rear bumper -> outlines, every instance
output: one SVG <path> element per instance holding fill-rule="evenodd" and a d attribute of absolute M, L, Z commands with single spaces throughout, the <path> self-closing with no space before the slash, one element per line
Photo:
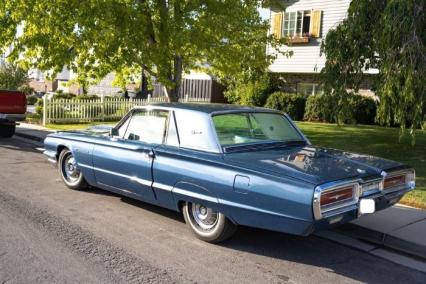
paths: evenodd
<path fill-rule="evenodd" d="M 25 114 L 4 114 L 0 113 L 0 122 L 10 122 L 21 121 L 25 120 L 26 116 Z"/>
<path fill-rule="evenodd" d="M 344 224 L 360 217 L 361 215 L 359 212 L 359 203 L 343 208 L 339 210 L 332 211 L 323 216 L 323 219 L 319 220 L 315 222 L 315 230 L 322 230 L 332 228 Z M 388 194 L 378 193 L 373 195 L 367 196 L 360 198 L 373 199 L 375 202 L 376 212 L 387 208 L 399 202 L 404 195 L 412 190 L 411 188 L 405 188 L 405 189 L 397 191 L 386 193 Z"/>

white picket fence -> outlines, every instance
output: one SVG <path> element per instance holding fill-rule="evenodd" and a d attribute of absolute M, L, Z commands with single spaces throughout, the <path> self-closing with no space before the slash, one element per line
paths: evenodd
<path fill-rule="evenodd" d="M 84 122 L 107 121 L 115 121 L 120 119 L 131 109 L 136 106 L 141 106 L 153 103 L 168 102 L 168 97 L 157 97 L 151 98 L 149 95 L 147 99 L 102 98 L 91 100 L 59 99 L 47 99 L 45 95 L 43 102 L 43 125 L 59 123 L 77 123 Z M 208 102 L 208 99 L 191 99 L 187 98 L 179 100 L 181 102 Z"/>

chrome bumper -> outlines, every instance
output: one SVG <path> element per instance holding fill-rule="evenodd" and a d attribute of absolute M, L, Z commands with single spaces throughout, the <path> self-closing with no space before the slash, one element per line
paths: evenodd
<path fill-rule="evenodd" d="M 48 159 L 47 160 L 54 165 L 58 164 L 57 163 L 56 152 L 52 151 L 50 151 L 46 150 L 42 153 L 48 157 Z"/>
<path fill-rule="evenodd" d="M 374 194 L 360 197 L 359 200 L 363 199 L 371 199 L 375 200 L 377 207 L 377 211 L 387 208 L 395 204 L 407 193 L 415 189 L 410 187 L 406 187 L 397 191 L 385 192 L 381 192 Z M 359 211 L 359 201 L 358 202 L 349 206 L 344 207 L 323 213 L 322 216 L 323 219 L 329 219 L 352 211 L 356 211 L 358 217 L 360 216 Z"/>
<path fill-rule="evenodd" d="M 26 116 L 25 114 L 4 114 L 0 113 L 0 121 L 6 121 L 10 122 L 21 121 L 25 120 Z"/>

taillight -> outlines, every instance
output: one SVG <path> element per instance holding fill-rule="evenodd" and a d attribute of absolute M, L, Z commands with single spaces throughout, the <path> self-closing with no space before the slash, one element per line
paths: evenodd
<path fill-rule="evenodd" d="M 334 203 L 352 199 L 354 196 L 354 186 L 346 186 L 348 187 L 339 188 L 325 192 L 321 194 L 320 203 L 321 206 L 324 206 L 329 205 Z"/>
<path fill-rule="evenodd" d="M 328 214 L 333 211 L 341 208 L 355 206 L 359 199 L 360 189 L 359 181 L 355 181 L 339 182 L 332 182 L 320 185 L 315 188 L 313 199 L 313 213 L 316 220 L 323 218 L 324 214 Z"/>
<path fill-rule="evenodd" d="M 384 188 L 386 191 L 386 189 L 395 187 L 406 184 L 406 174 L 399 174 L 401 175 L 392 176 L 385 178 L 384 183 Z"/>

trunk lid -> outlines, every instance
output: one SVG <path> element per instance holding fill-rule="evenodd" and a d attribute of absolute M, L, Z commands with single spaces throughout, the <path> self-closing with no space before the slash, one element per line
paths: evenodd
<path fill-rule="evenodd" d="M 346 152 L 338 150 L 309 146 L 295 146 L 262 151 L 230 153 L 225 155 L 225 160 L 232 163 L 248 169 L 260 171 L 279 176 L 287 176 L 307 181 L 314 184 L 321 184 L 327 182 L 352 178 L 362 178 L 374 176 L 380 176 L 381 171 L 399 167 L 403 165 L 400 163 L 372 156 Z"/>

